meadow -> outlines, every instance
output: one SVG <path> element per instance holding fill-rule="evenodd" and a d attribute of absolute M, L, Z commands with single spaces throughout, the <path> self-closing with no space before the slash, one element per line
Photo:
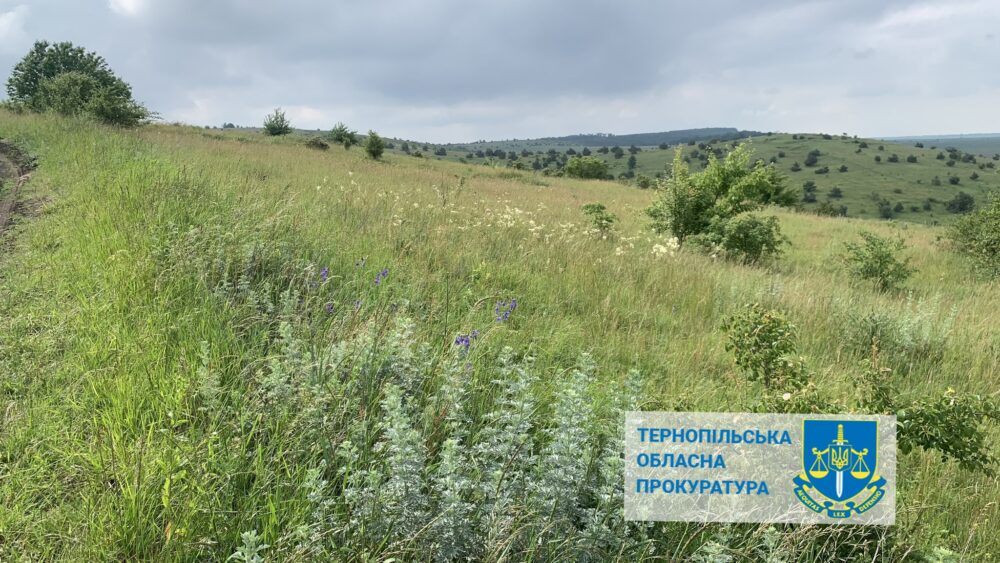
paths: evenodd
<path fill-rule="evenodd" d="M 127 132 L 81 120 L 0 112 L 0 137 L 14 140 L 39 159 L 22 197 L 32 201 L 33 217 L 21 217 L 0 243 L 0 560 L 378 560 L 468 558 L 491 560 L 994 560 L 1000 556 L 1000 481 L 920 448 L 899 457 L 897 527 L 866 531 L 852 527 L 662 524 L 643 526 L 619 522 L 618 417 L 624 408 L 740 411 L 752 408 L 761 390 L 734 367 L 721 321 L 750 302 L 782 310 L 798 329 L 800 353 L 816 373 L 816 392 L 828 402 L 853 411 L 874 322 L 879 323 L 887 375 L 902 397 L 936 399 L 952 392 L 995 396 L 1000 375 L 1000 288 L 973 276 L 964 258 L 949 250 L 937 209 L 914 224 L 768 210 L 778 217 L 791 245 L 777 262 L 747 267 L 675 248 L 666 237 L 654 236 L 643 211 L 657 195 L 652 190 L 393 153 L 373 162 L 360 150 L 306 148 L 299 139 L 220 134 L 193 127 L 149 125 Z M 936 149 L 885 149 L 919 156 L 918 164 L 874 164 L 875 144 L 864 150 L 865 167 L 851 160 L 849 173 L 837 173 L 836 159 L 861 159 L 850 139 L 791 141 L 785 135 L 754 140 L 762 159 L 784 149 L 783 171 L 815 145 L 832 172 L 789 173 L 789 183 L 842 181 L 848 208 L 871 216 L 863 197 L 898 185 L 898 172 L 908 174 L 904 193 L 893 198 L 916 203 L 928 196 Z M 902 237 L 917 272 L 898 295 L 853 282 L 838 257 L 861 230 Z M 585 219 L 580 206 L 599 201 L 620 218 L 611 236 L 599 237 Z M 576 477 L 583 489 L 564 499 Z"/>

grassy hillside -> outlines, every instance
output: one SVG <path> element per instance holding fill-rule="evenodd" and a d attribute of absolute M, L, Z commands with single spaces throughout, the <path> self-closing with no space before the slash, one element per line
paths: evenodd
<path fill-rule="evenodd" d="M 956 214 L 948 210 L 947 205 L 959 192 L 965 192 L 981 203 L 986 193 L 1000 186 L 997 168 L 1000 164 L 991 151 L 984 156 L 964 152 L 948 153 L 949 145 L 924 142 L 922 148 L 914 146 L 918 142 L 900 143 L 848 137 L 807 134 L 775 134 L 752 137 L 756 157 L 769 161 L 773 158 L 777 167 L 788 176 L 790 185 L 798 188 L 811 181 L 815 184 L 815 201 L 803 200 L 802 207 L 811 211 L 827 200 L 838 207 L 845 206 L 848 217 L 893 219 L 928 224 L 953 222 Z M 663 149 L 647 146 L 637 153 L 633 175 L 660 176 L 668 171 L 675 149 L 679 148 L 694 170 L 702 169 L 709 154 L 725 154 L 732 146 L 732 141 L 718 141 L 713 143 L 683 144 Z M 502 150 L 517 152 L 519 159 L 513 163 L 531 170 L 535 160 L 545 161 L 545 152 L 551 148 L 511 144 Z M 590 149 L 591 156 L 600 157 L 608 163 L 611 175 L 617 177 L 628 173 L 629 145 L 622 143 L 623 156 L 619 158 Z M 508 161 L 488 156 L 469 158 L 469 151 L 450 149 L 444 159 L 469 162 L 506 165 Z M 814 150 L 820 152 L 815 165 L 806 165 L 808 154 Z M 558 147 L 561 156 L 570 148 L 579 155 L 585 147 Z M 555 172 L 557 165 L 545 163 L 547 169 Z M 424 157 L 443 158 L 424 151 Z M 521 155 L 523 149 L 534 153 L 529 156 Z M 830 192 L 835 188 L 841 190 L 841 196 Z M 894 154 L 899 162 L 889 162 Z M 917 162 L 907 161 L 912 155 Z"/>
<path fill-rule="evenodd" d="M 1000 516 L 1000 481 L 919 449 L 899 457 L 897 526 L 888 530 L 671 524 L 626 529 L 615 517 L 619 473 L 599 460 L 617 459 L 617 406 L 733 412 L 752 408 L 762 389 L 736 371 L 720 327 L 723 318 L 753 301 L 784 310 L 800 332 L 800 352 L 817 373 L 817 394 L 844 409 L 854 408 L 861 363 L 869 355 L 871 322 L 880 323 L 888 377 L 905 398 L 938 398 L 949 389 L 995 396 L 1000 368 L 1000 289 L 970 276 L 968 265 L 939 242 L 942 228 L 775 212 L 792 243 L 784 259 L 768 267 L 745 267 L 690 253 L 665 251 L 667 241 L 651 234 L 642 213 L 655 193 L 601 181 L 581 181 L 396 154 L 374 163 L 356 149 L 310 150 L 293 139 L 223 136 L 195 128 L 153 126 L 126 133 L 72 120 L 0 113 L 0 137 L 15 139 L 38 157 L 38 168 L 23 194 L 41 213 L 21 220 L 0 245 L 0 560 L 222 560 L 241 549 L 275 560 L 366 560 L 422 557 L 446 547 L 475 559 L 686 559 L 722 546 L 737 559 L 758 559 L 763 549 L 792 561 L 892 560 L 945 548 L 971 561 L 1000 556 L 1000 539 L 992 531 Z M 902 173 L 912 180 L 902 195 L 919 202 L 937 165 L 930 151 L 872 146 L 856 156 L 852 140 L 775 137 L 755 141 L 762 157 L 784 149 L 783 169 L 816 146 L 831 174 L 799 173 L 790 181 L 844 182 L 845 203 L 860 207 L 869 191 L 891 192 Z M 909 295 L 885 295 L 851 282 L 836 258 L 861 229 L 904 236 L 916 269 Z M 579 206 L 600 200 L 621 218 L 615 234 L 604 241 L 591 234 Z M 561 483 L 560 478 L 602 487 L 580 499 L 535 505 L 568 486 L 519 491 L 518 483 Z M 918 155 L 918 164 L 861 164 L 892 152 Z M 587 516 L 541 519 L 537 515 L 563 503 Z M 662 166 L 670 151 L 644 151 L 645 167 Z M 576 456 L 549 457 L 552 444 L 566 444 Z M 643 390 L 639 397 L 622 395 L 633 382 Z M 849 173 L 835 172 L 837 158 L 849 163 Z M 479 448 L 468 458 L 454 444 Z"/>

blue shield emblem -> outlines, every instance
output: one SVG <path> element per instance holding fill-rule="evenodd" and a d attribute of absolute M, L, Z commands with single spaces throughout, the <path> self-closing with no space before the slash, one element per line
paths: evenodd
<path fill-rule="evenodd" d="M 802 473 L 795 480 L 797 486 L 795 492 L 800 501 L 813 510 L 835 518 L 847 518 L 853 513 L 861 513 L 869 509 L 883 497 L 885 481 L 878 474 L 878 421 L 804 420 L 803 430 Z"/>

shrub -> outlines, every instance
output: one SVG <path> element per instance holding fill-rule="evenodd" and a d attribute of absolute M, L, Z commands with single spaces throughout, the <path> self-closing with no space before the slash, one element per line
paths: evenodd
<path fill-rule="evenodd" d="M 916 163 L 917 161 L 917 157 L 914 155 L 908 155 L 906 159 L 907 162 L 910 163 Z"/>
<path fill-rule="evenodd" d="M 329 133 L 328 138 L 333 142 L 342 145 L 346 149 L 350 149 L 351 146 L 358 144 L 357 132 L 348 128 L 345 124 L 338 122 Z M 410 152 L 409 144 L 404 142 L 401 150 L 404 152 Z"/>
<path fill-rule="evenodd" d="M 636 184 L 639 188 L 643 189 L 647 189 L 651 188 L 655 186 L 655 181 L 651 178 L 643 174 L 638 174 L 636 178 Z"/>
<path fill-rule="evenodd" d="M 590 217 L 593 226 L 601 238 L 606 238 L 610 232 L 617 217 L 607 211 L 606 206 L 598 202 L 587 204 L 582 207 L 584 214 Z"/>
<path fill-rule="evenodd" d="M 946 203 L 946 208 L 949 212 L 963 214 L 971 212 L 975 207 L 975 202 L 973 196 L 961 191 Z"/>
<path fill-rule="evenodd" d="M 939 177 L 938 176 L 934 176 L 931 181 L 932 186 L 939 186 L 941 185 L 941 181 Z"/>
<path fill-rule="evenodd" d="M 766 309 L 756 302 L 745 306 L 724 320 L 722 328 L 727 334 L 726 350 L 733 353 L 735 364 L 744 371 L 748 380 L 761 382 L 766 390 L 800 389 L 804 383 L 804 372 L 801 368 L 801 363 L 795 361 L 797 329 L 781 312 Z"/>
<path fill-rule="evenodd" d="M 815 210 L 815 214 L 823 216 L 840 217 L 846 217 L 848 212 L 846 205 L 841 205 L 837 206 L 828 201 L 826 201 L 819 204 Z"/>
<path fill-rule="evenodd" d="M 900 239 L 889 239 L 867 231 L 863 231 L 859 234 L 863 240 L 859 243 L 849 242 L 845 244 L 847 251 L 843 258 L 853 277 L 857 279 L 871 281 L 878 291 L 891 291 L 896 289 L 911 276 L 915 270 L 909 266 L 909 259 L 900 260 L 896 254 L 905 248 L 904 240 Z"/>
<path fill-rule="evenodd" d="M 818 163 L 818 155 L 811 151 L 807 156 L 804 162 L 805 166 L 809 167 L 814 166 Z"/>
<path fill-rule="evenodd" d="M 795 161 L 789 169 L 793 172 L 797 172 L 802 170 L 801 166 L 797 161 L 796 162 Z"/>
<path fill-rule="evenodd" d="M 960 182 L 960 178 L 957 176 L 951 175 L 953 176 L 949 176 L 948 180 L 951 185 L 958 185 Z"/>
<path fill-rule="evenodd" d="M 839 199 L 843 197 L 843 192 L 841 188 L 835 186 L 835 187 L 831 188 L 828 194 L 830 198 Z"/>
<path fill-rule="evenodd" d="M 882 160 L 880 155 L 876 155 L 874 156 L 874 160 L 876 163 L 880 163 L 881 161 Z"/>
<path fill-rule="evenodd" d="M 670 179 L 663 183 L 658 200 L 645 211 L 652 219 L 652 228 L 659 233 L 670 231 L 681 243 L 689 236 L 710 232 L 721 237 L 726 221 L 745 212 L 753 211 L 767 204 L 793 206 L 797 199 L 796 195 L 784 186 L 784 181 L 773 167 L 758 162 L 750 168 L 749 146 L 742 144 L 727 155 L 724 160 L 711 159 L 703 172 L 691 174 L 682 159 L 680 151 L 676 151 Z"/>
<path fill-rule="evenodd" d="M 830 171 L 828 166 L 824 166 L 817 168 L 814 172 L 817 174 L 826 174 Z"/>
<path fill-rule="evenodd" d="M 306 146 L 313 149 L 320 150 L 324 150 L 324 151 L 329 149 L 329 144 L 320 137 L 312 137 L 306 142 Z"/>
<path fill-rule="evenodd" d="M 380 159 L 384 152 L 385 148 L 385 142 L 375 131 L 369 130 L 364 146 L 365 150 L 369 157 L 376 160 Z"/>
<path fill-rule="evenodd" d="M 815 181 L 810 180 L 803 182 L 803 190 L 807 193 L 814 193 L 817 188 Z"/>
<path fill-rule="evenodd" d="M 985 206 L 974 212 L 968 214 L 958 220 L 950 231 L 949 236 L 959 251 L 971 257 L 976 271 L 989 278 L 1000 278 L 1000 193 L 992 193 Z"/>
<path fill-rule="evenodd" d="M 847 165 L 841 165 L 838 169 L 839 172 L 843 173 L 848 171 L 848 169 Z"/>
<path fill-rule="evenodd" d="M 572 158 L 566 163 L 565 170 L 566 174 L 572 177 L 587 179 L 604 179 L 608 173 L 608 163 L 598 157 L 577 156 Z"/>
<path fill-rule="evenodd" d="M 756 263 L 763 259 L 779 255 L 783 245 L 789 241 L 781 234 L 778 219 L 772 216 L 763 218 L 753 214 L 745 214 L 733 218 L 725 223 L 720 237 L 719 246 L 724 249 L 728 257 L 744 263 Z"/>
<path fill-rule="evenodd" d="M 263 128 L 265 134 L 272 136 L 279 136 L 289 134 L 292 130 L 291 125 L 285 114 L 280 108 L 276 108 L 274 112 L 265 117 Z"/>

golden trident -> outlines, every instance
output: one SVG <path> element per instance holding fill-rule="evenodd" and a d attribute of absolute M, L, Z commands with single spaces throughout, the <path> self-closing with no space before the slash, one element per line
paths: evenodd
<path fill-rule="evenodd" d="M 839 500 L 843 495 L 843 471 L 850 464 L 852 455 L 855 461 L 851 467 L 851 476 L 857 479 L 866 479 L 870 474 L 870 470 L 864 460 L 868 453 L 868 449 L 854 450 L 843 435 L 843 424 L 838 424 L 837 436 L 826 449 L 811 448 L 815 459 L 809 471 L 810 476 L 819 479 L 824 478 L 829 472 L 831 465 L 836 473 L 836 493 Z"/>

